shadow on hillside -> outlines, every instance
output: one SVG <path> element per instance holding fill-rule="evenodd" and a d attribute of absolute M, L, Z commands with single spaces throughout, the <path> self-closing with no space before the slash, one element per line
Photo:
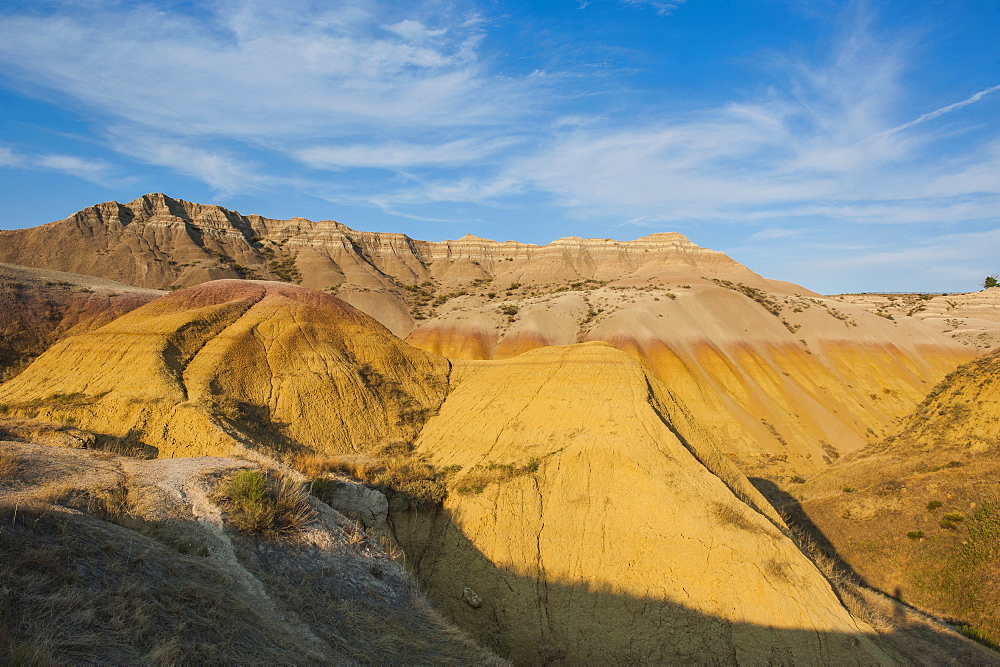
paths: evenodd
<path fill-rule="evenodd" d="M 790 494 L 780 488 L 771 480 L 750 476 L 749 481 L 785 519 L 790 528 L 799 530 L 807 539 L 811 541 L 822 554 L 834 561 L 837 571 L 864 586 L 871 587 L 869 583 L 850 566 L 838 553 L 836 548 L 819 528 L 812 521 L 799 502 Z"/>
<path fill-rule="evenodd" d="M 406 565 L 441 611 L 484 646 L 518 664 L 563 663 L 655 663 L 788 664 L 902 662 L 934 664 L 1000 664 L 999 656 L 957 635 L 938 634 L 922 626 L 897 624 L 894 633 L 875 636 L 861 632 L 824 632 L 811 628 L 782 628 L 732 621 L 709 615 L 674 600 L 632 596 L 586 581 L 558 582 L 514 571 L 492 563 L 455 525 L 448 510 L 440 508 L 426 512 L 395 512 L 390 517 L 390 525 L 406 554 Z M 732 600 L 731 613 L 769 614 L 758 599 Z M 518 525 L 501 526 L 496 529 L 519 530 Z M 686 594 L 681 584 L 675 595 Z"/>

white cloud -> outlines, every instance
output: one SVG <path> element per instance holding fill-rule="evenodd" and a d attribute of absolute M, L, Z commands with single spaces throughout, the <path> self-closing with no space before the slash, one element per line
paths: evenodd
<path fill-rule="evenodd" d="M 797 229 L 777 228 L 770 227 L 762 230 L 751 235 L 751 238 L 755 240 L 773 240 L 793 237 L 799 235 L 802 231 Z"/>
<path fill-rule="evenodd" d="M 438 144 L 423 144 L 400 142 L 389 144 L 362 144 L 319 146 L 303 149 L 295 153 L 296 158 L 314 168 L 339 169 L 354 167 L 398 168 L 437 165 L 453 165 L 483 161 L 499 150 L 510 145 L 509 140 L 478 141 L 472 138 Z"/>
<path fill-rule="evenodd" d="M 52 154 L 38 156 L 34 160 L 34 165 L 39 168 L 60 171 L 94 183 L 103 185 L 109 183 L 112 166 L 104 160 L 83 158 L 75 156 Z"/>
<path fill-rule="evenodd" d="M 154 4 L 95 2 L 91 12 L 7 15 L 0 25 L 0 60 L 34 85 L 41 84 L 136 126 L 182 136 L 225 136 L 278 145 L 283 138 L 369 131 L 375 125 L 385 128 L 436 128 L 489 124 L 518 115 L 512 109 L 529 109 L 531 99 L 518 83 L 486 74 L 476 57 L 482 29 L 467 15 L 446 28 L 431 29 L 410 18 L 385 25 L 382 4 L 361 1 L 329 11 L 305 0 L 290 0 L 278 6 L 253 0 L 220 3 L 216 14 L 197 18 L 159 9 Z"/>
<path fill-rule="evenodd" d="M 890 267 L 907 267 L 917 276 L 929 267 L 943 265 L 971 270 L 973 276 L 985 275 L 984 271 L 997 269 L 989 269 L 988 263 L 996 260 L 995 248 L 1000 244 L 1000 229 L 990 229 L 985 231 L 940 235 L 927 240 L 916 246 L 844 256 L 817 262 L 817 268 L 828 271 L 841 272 L 878 269 L 883 271 Z"/>
<path fill-rule="evenodd" d="M 640 6 L 649 6 L 656 10 L 658 14 L 664 15 L 668 14 L 678 7 L 683 4 L 687 0 L 621 0 L 625 5 Z"/>
<path fill-rule="evenodd" d="M 7 168 L 13 168 L 22 166 L 23 158 L 12 150 L 6 147 L 0 146 L 0 167 Z"/>
<path fill-rule="evenodd" d="M 258 164 L 225 150 L 201 147 L 178 140 L 147 133 L 124 127 L 114 127 L 109 130 L 113 147 L 119 152 L 149 164 L 167 168 L 205 183 L 218 193 L 224 195 L 257 191 L 274 186 L 294 184 L 293 180 L 269 175 L 259 169 Z"/>
<path fill-rule="evenodd" d="M 958 109 L 974 104 L 993 92 L 1000 91 L 1000 85 L 995 85 L 982 90 L 974 94 L 968 98 L 959 102 L 953 103 L 928 113 L 924 114 L 913 120 L 891 129 L 887 132 L 894 133 L 906 130 L 919 124 L 934 119 Z"/>
<path fill-rule="evenodd" d="M 1000 191 L 1000 138 L 995 127 L 979 128 L 976 136 L 987 140 L 961 143 L 954 126 L 944 129 L 934 120 L 980 101 L 995 90 L 995 86 L 901 124 L 898 120 L 910 69 L 907 36 L 894 40 L 871 33 L 868 17 L 860 16 L 824 66 L 788 59 L 778 62 L 789 78 L 783 87 L 775 86 L 759 97 L 683 114 L 666 113 L 661 121 L 629 125 L 606 123 L 564 129 L 532 155 L 515 162 L 503 180 L 518 174 L 520 183 L 551 194 L 557 204 L 587 216 L 644 216 L 656 222 L 718 221 L 772 222 L 819 217 L 857 224 L 954 223 L 971 220 L 997 220 L 996 194 Z M 947 141 L 960 143 L 961 148 L 947 147 Z"/>
<path fill-rule="evenodd" d="M 111 164 L 104 160 L 59 154 L 26 154 L 17 152 L 8 147 L 0 146 L 0 168 L 8 168 L 62 172 L 99 185 L 107 185 L 114 180 L 112 176 L 113 168 Z"/>
<path fill-rule="evenodd" d="M 423 43 L 446 34 L 446 29 L 430 30 L 418 21 L 410 19 L 405 19 L 393 24 L 383 26 L 384 29 L 397 35 L 408 41 L 418 43 Z"/>

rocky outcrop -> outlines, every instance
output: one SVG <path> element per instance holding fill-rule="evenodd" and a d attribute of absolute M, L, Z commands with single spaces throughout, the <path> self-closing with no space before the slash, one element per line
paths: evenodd
<path fill-rule="evenodd" d="M 1000 347 L 1000 288 L 990 288 L 977 292 L 958 294 L 847 294 L 833 297 L 839 301 L 855 304 L 888 319 L 912 318 L 917 319 L 966 346 L 977 351 L 988 351 Z"/>
<path fill-rule="evenodd" d="M 438 243 L 418 241 L 401 234 L 359 232 L 333 221 L 275 220 L 169 198 L 162 194 L 150 194 L 123 205 L 113 201 L 89 207 L 64 220 L 24 230 L 0 231 L 0 262 L 94 275 L 152 289 L 192 285 L 220 278 L 256 278 L 289 280 L 319 290 L 331 291 L 374 317 L 403 337 L 414 327 L 405 287 L 434 282 L 437 297 L 475 280 L 495 280 L 499 283 L 537 284 L 581 280 L 644 280 L 649 277 L 705 275 L 759 282 L 764 279 L 723 254 L 696 246 L 679 233 L 656 234 L 628 242 L 605 239 L 563 238 L 544 246 L 512 242 L 497 242 L 470 236 Z"/>

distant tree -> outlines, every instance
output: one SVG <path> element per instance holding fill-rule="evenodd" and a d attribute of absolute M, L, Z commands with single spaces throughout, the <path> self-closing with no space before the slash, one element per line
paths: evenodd
<path fill-rule="evenodd" d="M 986 277 L 983 284 L 984 288 L 988 288 L 1000 286 L 1000 279 L 997 275 L 993 274 Z"/>

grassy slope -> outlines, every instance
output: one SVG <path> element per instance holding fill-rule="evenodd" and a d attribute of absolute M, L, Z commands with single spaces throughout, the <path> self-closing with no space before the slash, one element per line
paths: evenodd
<path fill-rule="evenodd" d="M 962 366 L 933 390 L 913 415 L 905 420 L 897 434 L 808 481 L 799 492 L 802 509 L 852 568 L 871 584 L 931 612 L 956 620 L 1000 638 L 1000 527 L 1000 384 L 1000 356 L 993 353 Z"/>

